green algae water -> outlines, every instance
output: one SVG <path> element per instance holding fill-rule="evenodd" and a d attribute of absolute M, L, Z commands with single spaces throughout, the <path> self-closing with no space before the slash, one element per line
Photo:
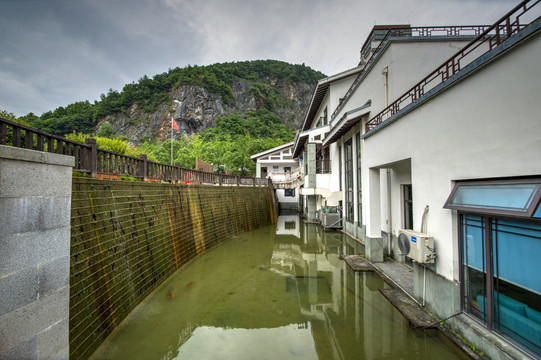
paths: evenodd
<path fill-rule="evenodd" d="M 379 289 L 387 286 L 375 273 L 354 273 L 338 255 L 363 253 L 362 247 L 340 232 L 325 232 L 316 225 L 302 223 L 297 216 L 280 216 L 277 224 L 242 234 L 203 254 L 170 278 L 129 315 L 94 354 L 92 359 L 300 359 L 452 359 L 467 358 L 437 331 L 421 331 L 410 328 L 406 319 L 380 294 Z"/>

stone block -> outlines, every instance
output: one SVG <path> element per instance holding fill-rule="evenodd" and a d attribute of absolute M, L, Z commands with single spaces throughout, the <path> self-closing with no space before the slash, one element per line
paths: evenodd
<path fill-rule="evenodd" d="M 75 159 L 73 156 L 57 154 L 53 153 L 47 153 L 33 150 L 2 145 L 0 145 L 0 160 L 4 159 L 38 163 L 55 165 L 67 167 L 73 167 L 75 163 Z"/>
<path fill-rule="evenodd" d="M 50 360 L 69 360 L 69 345 L 68 345 L 57 352 L 57 353 L 50 357 Z"/>
<path fill-rule="evenodd" d="M 0 289 L 2 289 L 0 297 L 0 316 L 16 309 L 24 306 L 34 301 L 38 298 L 39 286 L 39 278 L 37 268 L 29 268 L 10 274 L 6 276 L 0 277 Z"/>
<path fill-rule="evenodd" d="M 8 313 L 0 315 L 0 348 L 5 349 L 10 349 L 23 342 L 29 341 L 32 337 L 54 324 L 68 317 L 69 311 L 69 287 L 66 286 L 56 292 Z"/>
<path fill-rule="evenodd" d="M 35 231 L 39 229 L 40 221 L 41 200 L 37 197 L 9 198 L 0 198 L 0 229 L 2 229 L 0 236 L 0 241 L 5 235 Z"/>
<path fill-rule="evenodd" d="M 0 339 L 0 359 L 9 360 L 22 360 L 20 359 L 29 360 L 39 360 L 37 349 L 38 337 L 37 335 L 26 341 L 24 341 L 9 349 L 3 347 L 3 341 L 4 340 Z"/>
<path fill-rule="evenodd" d="M 55 292 L 64 287 L 69 286 L 70 264 L 69 252 L 66 256 L 55 261 L 40 265 L 38 269 L 39 279 L 38 286 L 39 297 L 47 296 Z"/>
<path fill-rule="evenodd" d="M 70 250 L 70 228 L 66 227 L 37 232 L 29 232 L 7 235 L 0 233 L 0 252 L 3 256 L 0 257 L 0 276 L 23 270 L 29 267 L 33 267 L 43 263 L 48 263 L 57 259 L 69 256 Z"/>
<path fill-rule="evenodd" d="M 71 192 L 71 175 L 72 169 L 67 167 L 60 167 L 53 165 L 41 164 L 29 162 L 10 160 L 2 160 L 0 163 L 0 172 L 2 175 L 0 178 L 0 197 L 16 197 L 51 196 L 69 196 Z"/>
<path fill-rule="evenodd" d="M 69 227 L 70 225 L 71 197 L 41 197 L 40 220 L 40 229 L 45 230 L 62 227 Z"/>
<path fill-rule="evenodd" d="M 69 344 L 69 320 L 66 318 L 52 325 L 38 334 L 38 342 L 37 351 L 40 359 L 61 358 L 59 352 L 68 348 L 66 345 Z"/>

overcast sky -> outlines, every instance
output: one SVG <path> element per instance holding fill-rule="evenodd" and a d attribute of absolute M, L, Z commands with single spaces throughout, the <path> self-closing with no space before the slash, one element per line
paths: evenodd
<path fill-rule="evenodd" d="M 39 116 L 46 111 L 78 101 L 87 100 L 93 102 L 110 89 L 121 90 L 124 84 L 136 81 L 146 74 L 150 77 L 176 67 L 258 59 L 275 59 L 297 64 L 303 63 L 328 75 L 334 74 L 356 66 L 359 59 L 359 50 L 373 25 L 394 24 L 409 24 L 413 26 L 493 24 L 519 2 L 508 0 L 0 0 L 0 110 L 6 110 L 20 116 L 32 112 Z"/>

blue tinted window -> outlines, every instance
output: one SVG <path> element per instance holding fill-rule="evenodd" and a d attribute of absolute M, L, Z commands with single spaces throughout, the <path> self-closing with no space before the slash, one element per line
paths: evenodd
<path fill-rule="evenodd" d="M 539 184 L 499 184 L 495 185 L 460 185 L 450 203 L 454 205 L 472 207 L 493 208 L 497 209 L 526 211 L 530 205 L 535 194 L 539 188 Z"/>

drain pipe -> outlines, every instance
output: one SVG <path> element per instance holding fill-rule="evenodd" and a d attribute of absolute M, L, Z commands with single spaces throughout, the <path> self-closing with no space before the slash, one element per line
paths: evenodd
<path fill-rule="evenodd" d="M 420 229 L 422 233 L 426 233 L 426 217 L 429 210 L 429 206 L 427 205 L 426 205 L 422 216 L 421 229 Z M 423 307 L 425 307 L 426 301 L 426 266 L 422 265 L 424 270 L 423 273 Z"/>
<path fill-rule="evenodd" d="M 392 215 L 391 202 L 392 204 L 391 197 L 391 171 L 390 169 L 386 169 L 387 179 L 387 199 L 388 205 L 387 203 L 388 209 L 388 230 L 389 228 L 388 237 L 388 248 L 389 256 L 393 257 L 392 256 L 392 229 L 393 231 L 392 224 Z"/>

